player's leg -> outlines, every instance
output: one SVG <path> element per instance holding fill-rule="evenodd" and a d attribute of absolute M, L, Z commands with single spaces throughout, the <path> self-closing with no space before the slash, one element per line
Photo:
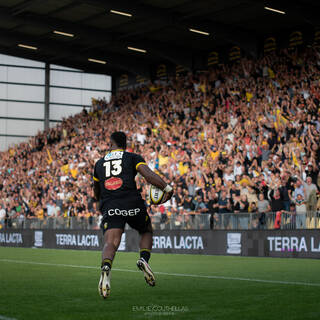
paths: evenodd
<path fill-rule="evenodd" d="M 137 267 L 143 272 L 146 282 L 151 286 L 155 286 L 155 278 L 153 273 L 148 263 L 150 258 L 152 246 L 152 235 L 153 233 L 151 221 L 144 203 L 143 201 L 139 201 L 135 203 L 135 208 L 140 209 L 139 213 L 134 216 L 127 217 L 127 222 L 130 226 L 132 228 L 138 231 L 141 237 L 139 246 L 140 248 L 140 258 L 137 262 Z"/>
<path fill-rule="evenodd" d="M 152 237 L 153 235 L 152 230 L 152 226 L 150 223 L 147 228 L 147 231 L 143 233 L 141 233 L 140 244 L 139 242 L 140 254 L 140 258 L 143 258 L 148 263 L 151 255 L 152 245 Z"/>
<path fill-rule="evenodd" d="M 145 280 L 151 286 L 155 286 L 155 277 L 149 264 L 149 260 L 151 255 L 152 243 L 152 226 L 150 222 L 145 232 L 141 233 L 140 246 L 140 257 L 138 261 L 137 262 L 137 267 L 143 272 Z"/>
<path fill-rule="evenodd" d="M 105 232 L 104 237 L 104 246 L 102 252 L 102 265 L 107 265 L 111 269 L 113 260 L 117 250 L 120 244 L 122 234 L 124 230 L 120 228 L 112 228 L 114 229 L 109 229 Z"/>
<path fill-rule="evenodd" d="M 123 232 L 123 228 L 115 228 L 109 229 L 104 233 L 104 246 L 102 252 L 101 274 L 98 289 L 100 294 L 103 298 L 107 298 L 110 294 L 110 290 L 111 286 L 110 284 L 111 274 L 112 263 L 121 240 L 121 236 Z"/>

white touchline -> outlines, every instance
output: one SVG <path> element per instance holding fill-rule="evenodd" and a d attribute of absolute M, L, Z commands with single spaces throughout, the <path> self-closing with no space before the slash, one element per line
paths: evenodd
<path fill-rule="evenodd" d="M 231 277 L 224 276 L 204 275 L 188 274 L 174 273 L 158 272 L 154 272 L 155 274 L 171 276 L 184 277 L 204 278 L 207 279 L 229 280 L 244 281 L 252 282 L 267 283 L 275 284 L 294 285 L 311 286 L 320 287 L 320 283 L 301 282 L 291 281 L 272 280 L 258 279 L 251 278 Z M 59 264 L 40 262 L 26 261 L 6 259 L 0 259 L 3 262 L 27 264 L 40 265 L 52 266 L 59 267 L 68 267 L 75 268 L 92 269 L 99 270 L 99 267 L 90 266 L 86 266 L 66 264 Z M 124 269 L 112 268 L 113 271 L 125 272 L 129 272 L 140 273 L 140 271 L 136 270 Z"/>
<path fill-rule="evenodd" d="M 15 318 L 8 317 L 1 315 L 0 315 L 0 320 L 18 320 Z"/>

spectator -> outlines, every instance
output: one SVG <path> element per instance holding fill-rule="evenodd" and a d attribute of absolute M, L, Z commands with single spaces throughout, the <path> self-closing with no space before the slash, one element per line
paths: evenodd
<path fill-rule="evenodd" d="M 283 201 L 284 210 L 289 211 L 290 209 L 290 195 L 291 193 L 290 186 L 288 186 L 288 183 L 285 178 L 282 178 L 282 181 L 279 190 L 281 198 Z"/>
<path fill-rule="evenodd" d="M 258 204 L 257 205 L 259 214 L 260 213 L 265 213 L 270 212 L 271 208 L 268 200 L 266 200 L 263 193 L 260 193 L 259 196 Z"/>
<path fill-rule="evenodd" d="M 208 195 L 209 196 L 205 195 L 205 200 L 207 203 L 208 212 L 210 215 L 210 229 L 214 229 L 216 222 L 218 222 L 218 217 L 219 205 L 218 203 L 219 199 L 218 195 L 213 188 L 208 194 Z"/>
<path fill-rule="evenodd" d="M 184 211 L 189 212 L 193 210 L 192 196 L 190 195 L 189 194 L 188 190 L 184 190 L 183 201 L 183 207 Z"/>
<path fill-rule="evenodd" d="M 219 210 L 217 211 L 220 213 L 228 213 L 229 211 L 230 206 L 229 205 L 229 198 L 228 200 L 226 191 L 222 191 L 218 199 Z"/>
<path fill-rule="evenodd" d="M 255 202 L 252 202 L 249 207 L 249 211 L 251 215 L 251 224 L 250 229 L 258 229 L 259 227 L 259 217 L 257 205 Z"/>
<path fill-rule="evenodd" d="M 176 202 L 177 213 L 182 213 L 183 211 L 184 197 L 182 188 L 180 186 L 176 189 L 178 190 L 174 193 L 175 202 Z"/>
<path fill-rule="evenodd" d="M 195 179 L 192 177 L 191 176 L 188 186 L 188 194 L 190 197 L 194 197 L 196 194 L 196 190 Z"/>
<path fill-rule="evenodd" d="M 0 229 L 4 227 L 6 216 L 6 210 L 4 206 L 1 202 L 0 200 Z"/>
<path fill-rule="evenodd" d="M 295 202 L 299 194 L 303 197 L 301 198 L 305 198 L 306 192 L 305 188 L 300 178 L 296 181 L 296 186 L 294 190 L 294 195 L 293 199 Z"/>
<path fill-rule="evenodd" d="M 246 194 L 242 194 L 241 197 L 239 205 L 240 209 L 239 221 L 240 227 L 240 228 L 245 230 L 248 229 L 249 219 L 249 215 L 247 214 L 245 214 L 249 212 L 249 203 Z"/>
<path fill-rule="evenodd" d="M 280 219 L 279 217 L 281 217 L 281 213 L 284 209 L 284 204 L 281 198 L 281 195 L 279 190 L 277 189 L 275 190 L 270 190 L 268 194 L 269 200 L 271 205 L 271 209 L 273 213 L 273 214 L 277 214 L 275 218 Z"/>
<path fill-rule="evenodd" d="M 229 215 L 223 215 L 221 214 L 229 213 L 230 207 L 230 202 L 228 198 L 227 197 L 227 193 L 224 189 L 223 191 L 221 191 L 219 196 L 218 199 L 218 221 L 218 225 L 221 227 L 223 223 L 224 228 L 226 229 L 229 225 L 230 218 Z"/>
<path fill-rule="evenodd" d="M 304 199 L 301 194 L 298 194 L 295 202 L 296 208 L 296 225 L 297 229 L 305 229 L 306 227 L 306 211 L 307 213 L 306 203 Z"/>
<path fill-rule="evenodd" d="M 295 203 L 290 203 L 290 207 L 289 211 L 282 212 L 286 214 L 286 222 L 285 229 L 295 229 L 296 227 L 296 207 Z"/>
<path fill-rule="evenodd" d="M 317 186 L 313 183 L 312 182 L 312 177 L 310 176 L 309 175 L 306 179 L 306 184 L 304 181 L 303 184 L 305 192 L 305 197 L 307 200 L 307 202 L 312 192 L 316 193 L 317 191 Z"/>
<path fill-rule="evenodd" d="M 258 200 L 255 189 L 253 187 L 249 186 L 248 189 L 247 200 L 250 205 L 252 205 L 252 203 L 253 203 L 257 204 Z"/>
<path fill-rule="evenodd" d="M 237 175 L 241 176 L 243 174 L 243 170 L 241 164 L 241 162 L 239 161 L 237 161 L 235 166 L 234 167 L 234 176 L 238 176 Z"/>
<path fill-rule="evenodd" d="M 52 218 L 55 217 L 56 209 L 55 211 L 56 205 L 53 201 L 54 200 L 50 200 L 48 204 L 47 205 L 47 216 Z"/>

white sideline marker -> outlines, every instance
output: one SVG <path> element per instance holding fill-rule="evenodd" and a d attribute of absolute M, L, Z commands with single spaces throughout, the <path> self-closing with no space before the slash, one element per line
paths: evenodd
<path fill-rule="evenodd" d="M 154 272 L 154 274 L 181 277 L 189 277 L 210 279 L 227 280 L 243 281 L 263 283 L 277 284 L 290 285 L 300 285 L 305 286 L 320 287 L 320 283 L 300 282 L 292 281 L 270 280 L 249 278 L 233 277 L 222 276 L 206 275 L 186 274 L 174 273 L 158 272 Z M 41 265 L 59 267 L 84 268 L 82 269 L 94 269 L 98 271 L 99 269 L 98 267 L 90 266 L 86 266 L 66 264 L 59 264 L 39 262 L 27 261 L 16 260 L 6 259 L 0 259 L 1 262 L 18 263 L 24 264 Z M 140 271 L 136 270 L 124 269 L 112 268 L 113 271 L 125 272 L 129 272 L 140 273 Z M 6 318 L 5 320 L 10 320 L 10 318 Z M 0 319 L 1 320 L 1 316 Z"/>

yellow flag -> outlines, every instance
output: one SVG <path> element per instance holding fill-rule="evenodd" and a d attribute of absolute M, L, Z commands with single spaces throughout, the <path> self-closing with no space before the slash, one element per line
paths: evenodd
<path fill-rule="evenodd" d="M 49 150 L 50 149 L 47 149 L 48 159 L 47 160 L 48 164 L 51 164 L 53 161 L 51 154 Z"/>
<path fill-rule="evenodd" d="M 288 123 L 288 119 L 281 115 L 280 121 L 285 125 Z"/>
<path fill-rule="evenodd" d="M 71 169 L 70 171 L 73 178 L 75 179 L 78 174 L 78 170 L 76 169 Z"/>
<path fill-rule="evenodd" d="M 176 160 L 176 156 L 178 153 L 178 151 L 176 150 L 172 152 L 171 153 L 171 159 L 172 157 L 175 161 Z"/>
<path fill-rule="evenodd" d="M 298 162 L 295 154 L 293 150 L 292 152 L 292 156 L 293 162 L 296 167 L 300 168 L 300 166 Z"/>
<path fill-rule="evenodd" d="M 188 172 L 188 167 L 187 165 L 183 165 L 183 161 L 182 163 L 180 160 L 178 168 L 180 175 L 182 175 Z"/>
<path fill-rule="evenodd" d="M 69 170 L 69 165 L 67 164 L 62 166 L 61 165 L 61 169 L 64 174 L 67 175 Z"/>
<path fill-rule="evenodd" d="M 170 158 L 159 155 L 159 166 L 160 166 L 164 165 L 168 163 L 169 159 Z"/>
<path fill-rule="evenodd" d="M 270 68 L 268 68 L 268 72 L 269 76 L 271 79 L 275 78 L 275 75 L 272 69 Z"/>
<path fill-rule="evenodd" d="M 246 92 L 246 96 L 247 102 L 250 102 L 251 98 L 252 100 L 253 94 L 249 92 L 248 92 Z"/>
<path fill-rule="evenodd" d="M 205 93 L 206 89 L 206 85 L 205 84 L 201 84 L 199 87 L 199 88 L 201 91 L 201 92 Z"/>
<path fill-rule="evenodd" d="M 281 125 L 281 118 L 282 116 L 281 111 L 282 110 L 278 109 L 276 111 L 276 125 L 277 123 L 276 127 L 277 131 L 278 129 Z"/>
<path fill-rule="evenodd" d="M 210 154 L 213 160 L 215 160 L 218 156 L 219 158 L 220 152 L 221 151 L 212 152 L 211 150 Z"/>

